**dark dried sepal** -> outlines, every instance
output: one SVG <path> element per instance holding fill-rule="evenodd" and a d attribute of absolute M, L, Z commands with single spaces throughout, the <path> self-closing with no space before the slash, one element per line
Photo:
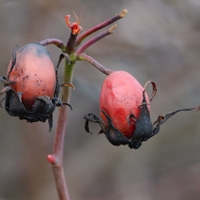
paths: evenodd
<path fill-rule="evenodd" d="M 153 126 L 150 117 L 150 115 L 147 102 L 145 92 L 146 94 L 146 88 L 149 83 L 151 83 L 153 88 L 153 89 L 150 100 L 151 101 L 156 94 L 157 92 L 156 84 L 154 82 L 150 81 L 149 81 L 145 84 L 144 89 L 142 95 L 143 95 L 143 99 L 141 104 L 138 108 L 140 111 L 139 117 L 136 119 L 135 120 L 135 129 L 133 135 L 132 139 L 131 137 L 131 142 L 129 143 L 129 147 L 132 148 L 137 149 L 141 146 L 142 142 L 148 140 L 153 131 Z M 130 118 L 133 116 L 131 115 L 128 117 Z"/>
<path fill-rule="evenodd" d="M 102 129 L 105 134 L 106 137 L 110 142 L 111 143 L 116 146 L 129 144 L 129 140 L 117 129 L 116 129 L 112 123 L 112 121 L 105 111 L 103 109 L 102 112 L 105 116 L 107 121 L 108 126 L 105 127 L 107 128 Z"/>
<path fill-rule="evenodd" d="M 16 84 L 16 82 L 12 82 L 7 79 L 6 77 L 2 76 L 0 76 L 0 81 L 4 83 L 4 86 L 8 86 L 12 84 Z"/>
<path fill-rule="evenodd" d="M 165 123 L 168 119 L 179 112 L 184 111 L 198 111 L 200 110 L 200 106 L 192 108 L 179 109 L 163 116 L 158 116 L 158 119 L 152 124 L 149 111 L 147 107 L 147 104 L 145 94 L 146 86 L 150 83 L 152 84 L 153 90 L 150 100 L 151 101 L 155 95 L 157 90 L 156 88 L 156 84 L 154 83 L 155 82 L 149 81 L 145 84 L 143 94 L 143 100 L 141 104 L 141 105 L 137 108 L 141 110 L 140 114 L 137 120 L 136 121 L 136 127 L 130 142 L 129 145 L 130 148 L 138 149 L 141 146 L 142 142 L 146 141 L 158 133 L 160 129 L 160 126 Z M 132 115 L 128 116 L 131 117 L 131 116 Z"/>
<path fill-rule="evenodd" d="M 167 114 L 163 116 L 158 116 L 158 119 L 154 122 L 154 126 L 159 126 L 166 122 L 166 121 L 174 115 L 178 113 L 178 112 L 187 111 L 193 111 L 195 112 L 200 111 L 200 106 L 196 107 L 190 108 L 179 109 L 170 113 Z"/>
<path fill-rule="evenodd" d="M 89 128 L 89 122 L 94 123 L 98 123 L 102 129 L 101 129 L 99 133 L 102 133 L 100 132 L 104 130 L 101 130 L 106 128 L 103 122 L 102 123 L 102 119 L 101 121 L 94 113 L 90 113 L 88 114 L 83 117 L 86 121 L 85 120 L 85 125 L 84 127 L 86 132 L 91 133 L 92 135 L 92 133 Z"/>
<path fill-rule="evenodd" d="M 68 103 L 66 102 L 64 102 L 60 99 L 62 98 L 56 97 L 55 99 L 54 97 L 52 101 L 53 103 L 56 107 L 62 107 L 66 105 L 69 106 L 70 109 L 73 110 L 72 106 Z"/>
<path fill-rule="evenodd" d="M 101 120 L 93 113 L 89 113 L 89 114 L 84 116 L 85 121 L 86 119 L 85 126 L 85 130 L 90 133 L 92 133 L 89 129 L 89 122 L 96 123 L 98 123 L 100 125 L 101 129 L 99 133 L 104 133 L 106 137 L 109 141 L 111 143 L 116 146 L 129 144 L 129 140 L 117 129 L 114 127 L 110 118 L 105 112 L 103 109 L 102 112 L 105 116 L 107 121 L 108 126 L 105 125 L 102 120 Z"/>

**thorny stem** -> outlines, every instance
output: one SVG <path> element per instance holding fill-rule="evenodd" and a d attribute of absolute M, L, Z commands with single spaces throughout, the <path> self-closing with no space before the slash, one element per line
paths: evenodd
<path fill-rule="evenodd" d="M 107 26 L 115 22 L 116 21 L 121 19 L 125 17 L 125 16 L 128 11 L 125 9 L 121 11 L 122 12 L 113 17 L 97 25 L 86 31 L 82 34 L 79 36 L 78 37 L 76 41 L 75 46 L 77 46 L 86 38 L 90 35 Z"/>

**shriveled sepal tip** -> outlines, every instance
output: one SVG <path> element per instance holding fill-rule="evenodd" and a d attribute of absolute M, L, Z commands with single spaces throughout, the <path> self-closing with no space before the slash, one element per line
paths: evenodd
<path fill-rule="evenodd" d="M 60 84 L 60 87 L 70 87 L 74 90 L 75 90 L 75 86 L 73 84 L 66 82 L 64 82 Z"/>
<path fill-rule="evenodd" d="M 73 13 L 76 19 L 76 22 L 72 22 L 72 23 L 69 21 L 70 17 L 70 15 L 66 15 L 65 18 L 66 23 L 67 25 L 71 30 L 72 35 L 77 35 L 82 32 L 83 29 L 82 28 L 79 24 L 80 24 L 80 20 L 75 13 L 74 11 Z"/>
<path fill-rule="evenodd" d="M 147 91 L 146 90 L 147 85 L 150 83 L 151 83 L 153 89 L 150 99 L 150 101 L 152 101 L 157 92 L 157 88 L 156 83 L 150 80 L 146 82 L 144 86 L 144 91 L 143 92 Z"/>

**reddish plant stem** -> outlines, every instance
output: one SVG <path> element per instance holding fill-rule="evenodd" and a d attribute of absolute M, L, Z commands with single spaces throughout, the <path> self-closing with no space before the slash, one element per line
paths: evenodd
<path fill-rule="evenodd" d="M 74 35 L 71 33 L 70 37 L 67 43 L 67 47 L 66 50 L 67 48 L 67 53 L 71 53 L 74 52 L 74 44 L 76 40 L 77 36 L 78 35 Z"/>
<path fill-rule="evenodd" d="M 55 181 L 57 190 L 59 197 L 60 200 L 70 200 L 66 182 L 63 166 L 63 157 L 64 143 L 64 139 L 66 131 L 67 115 L 67 108 L 68 107 L 64 106 L 59 108 L 59 114 L 57 123 L 57 127 L 54 142 L 53 154 L 52 155 L 48 155 L 47 160 L 51 163 Z M 68 60 L 66 58 L 65 60 L 64 81 L 64 82 L 72 84 L 72 78 L 73 74 L 74 64 L 68 64 Z M 69 103 L 70 99 L 71 87 L 63 87 L 63 102 Z"/>
<path fill-rule="evenodd" d="M 53 155 L 55 156 L 55 164 L 58 165 L 62 164 L 63 152 L 63 142 L 66 128 L 67 114 L 67 107 L 65 106 L 59 108 L 58 120 L 57 125 L 58 123 L 57 128 L 54 141 Z"/>
<path fill-rule="evenodd" d="M 38 43 L 39 44 L 43 46 L 46 46 L 50 44 L 53 44 L 64 51 L 65 51 L 66 48 L 62 40 L 60 40 L 56 38 L 50 38 L 43 40 Z"/>
<path fill-rule="evenodd" d="M 113 23 L 118 20 L 123 18 L 126 14 L 128 12 L 125 8 L 123 11 L 122 9 L 122 12 L 111 18 L 97 25 L 86 31 L 79 36 L 76 41 L 75 46 L 78 46 L 85 38 L 101 29 Z"/>
<path fill-rule="evenodd" d="M 63 157 L 64 139 L 66 127 L 67 115 L 67 108 L 66 106 L 59 108 L 59 113 L 57 129 L 56 131 L 54 143 L 53 155 L 55 159 L 54 163 L 52 163 L 52 167 L 55 181 L 59 198 L 61 200 L 70 200 L 69 195 L 66 183 L 63 166 Z"/>
<path fill-rule="evenodd" d="M 84 44 L 79 48 L 76 50 L 75 55 L 79 55 L 87 49 L 87 48 L 101 39 L 113 33 L 113 32 L 117 25 L 113 25 L 112 27 L 107 30 L 104 31 L 93 37 Z"/>
<path fill-rule="evenodd" d="M 90 56 L 86 54 L 80 54 L 77 58 L 80 60 L 89 62 L 91 64 L 97 69 L 103 73 L 107 75 L 111 74 L 113 71 L 113 70 L 107 68 L 101 64 L 93 58 Z"/>

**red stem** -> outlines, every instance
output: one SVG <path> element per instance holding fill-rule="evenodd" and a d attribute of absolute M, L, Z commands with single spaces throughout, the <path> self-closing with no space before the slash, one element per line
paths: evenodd
<path fill-rule="evenodd" d="M 86 54 L 80 54 L 78 57 L 79 60 L 86 61 L 93 65 L 94 67 L 103 73 L 107 75 L 111 74 L 113 71 L 113 70 L 107 68 L 101 64 L 93 58 L 90 56 Z"/>
<path fill-rule="evenodd" d="M 101 29 L 111 24 L 120 19 L 124 17 L 128 11 L 125 9 L 123 10 L 122 11 L 122 12 L 111 18 L 97 25 L 86 31 L 79 36 L 76 41 L 75 46 L 78 46 L 85 38 Z"/>
<path fill-rule="evenodd" d="M 113 32 L 117 25 L 113 25 L 112 27 L 107 30 L 104 31 L 93 37 L 85 43 L 79 48 L 76 50 L 75 55 L 77 56 L 79 55 L 87 49 L 87 48 L 101 39 L 113 33 Z"/>
<path fill-rule="evenodd" d="M 64 172 L 63 165 L 63 157 L 64 139 L 66 127 L 67 115 L 67 108 L 66 106 L 59 108 L 59 115 L 58 119 L 57 128 L 55 136 L 54 144 L 53 155 L 55 159 L 54 162 L 50 163 L 52 164 L 53 172 L 55 180 L 58 193 L 59 197 L 60 200 L 69 200 L 69 194 L 67 188 Z"/>
<path fill-rule="evenodd" d="M 64 106 L 59 108 L 59 112 L 56 132 L 54 140 L 53 154 L 47 156 L 47 160 L 51 163 L 55 181 L 56 186 L 59 197 L 60 200 L 70 200 L 68 191 L 65 178 L 63 166 L 63 160 L 64 140 L 66 130 L 67 114 L 67 108 L 68 107 Z M 68 61 L 66 59 L 65 61 L 64 82 L 69 84 L 72 82 L 72 78 L 74 65 L 68 65 Z M 67 87 L 63 87 L 63 99 L 62 99 L 64 103 L 68 103 L 70 100 L 70 94 L 71 88 L 66 86 Z"/>
<path fill-rule="evenodd" d="M 39 44 L 43 46 L 48 46 L 46 45 L 52 44 L 56 45 L 56 46 L 64 51 L 66 47 L 65 46 L 62 40 L 60 40 L 56 38 L 50 38 L 43 40 L 38 43 Z"/>

